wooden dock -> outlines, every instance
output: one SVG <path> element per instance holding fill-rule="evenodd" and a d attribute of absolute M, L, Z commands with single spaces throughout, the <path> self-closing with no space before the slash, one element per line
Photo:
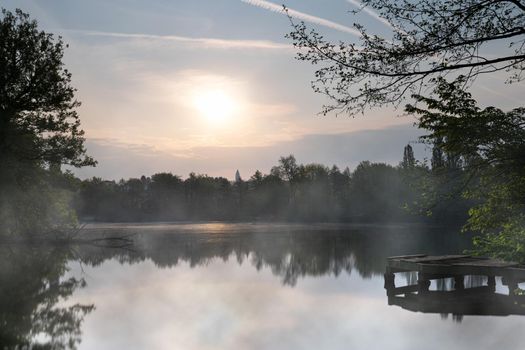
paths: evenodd
<path fill-rule="evenodd" d="M 416 255 L 388 257 L 386 271 L 384 276 L 389 305 L 397 305 L 408 310 L 421 312 L 460 315 L 525 315 L 525 297 L 517 294 L 518 284 L 525 281 L 525 266 L 516 263 L 465 255 L 430 256 L 422 254 Z M 396 287 L 395 274 L 400 272 L 417 274 L 417 284 Z M 432 280 L 447 279 L 452 279 L 452 287 L 448 290 L 429 290 Z M 487 284 L 468 288 L 464 284 L 466 276 L 483 276 Z M 508 294 L 496 293 L 496 280 L 501 276 L 502 284 L 508 287 Z"/>

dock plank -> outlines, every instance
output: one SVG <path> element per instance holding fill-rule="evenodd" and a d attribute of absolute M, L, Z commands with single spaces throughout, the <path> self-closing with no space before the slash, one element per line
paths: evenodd
<path fill-rule="evenodd" d="M 445 255 L 443 256 L 429 256 L 418 258 L 416 258 L 410 259 L 410 262 L 419 263 L 430 263 L 434 261 L 437 261 L 442 262 L 448 260 L 452 260 L 466 258 L 470 258 L 473 256 L 469 255 Z"/>
<path fill-rule="evenodd" d="M 514 280 L 525 281 L 525 266 L 519 264 L 515 262 L 508 262 L 496 259 L 492 259 L 484 257 L 474 257 L 470 255 L 453 255 L 429 256 L 422 254 L 415 254 L 415 255 L 395 257 L 388 258 L 388 267 L 394 270 L 411 271 L 433 275 L 475 275 L 498 276 L 504 277 L 510 280 Z"/>
<path fill-rule="evenodd" d="M 451 265 L 458 266 L 469 266 L 490 267 L 496 267 L 500 268 L 507 267 L 515 267 L 519 265 L 518 263 L 514 262 L 507 262 L 499 260 L 475 260 L 477 261 L 462 262 L 454 263 Z"/>
<path fill-rule="evenodd" d="M 389 260 L 396 259 L 407 259 L 416 258 L 425 257 L 428 255 L 424 254 L 412 254 L 414 255 L 410 255 L 394 256 L 386 258 Z"/>

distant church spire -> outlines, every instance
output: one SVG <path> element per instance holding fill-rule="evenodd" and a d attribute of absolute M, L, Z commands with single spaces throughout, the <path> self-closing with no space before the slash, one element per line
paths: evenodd
<path fill-rule="evenodd" d="M 242 178 L 241 178 L 239 170 L 237 170 L 235 174 L 235 182 L 241 182 L 242 180 Z"/>

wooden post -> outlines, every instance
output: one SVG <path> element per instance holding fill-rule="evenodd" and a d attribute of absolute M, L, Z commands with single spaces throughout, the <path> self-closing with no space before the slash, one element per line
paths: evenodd
<path fill-rule="evenodd" d="M 464 277 L 463 275 L 459 275 L 454 277 L 454 289 L 457 290 L 464 290 Z"/>
<path fill-rule="evenodd" d="M 395 288 L 395 274 L 391 273 L 385 273 L 384 276 L 384 288 L 386 289 L 390 289 Z"/>
<path fill-rule="evenodd" d="M 418 282 L 417 280 L 418 288 L 418 294 L 421 293 L 425 293 L 429 291 L 429 288 L 431 283 L 430 281 L 424 273 L 418 272 Z"/>
<path fill-rule="evenodd" d="M 496 288 L 496 285 L 495 276 L 487 276 L 488 279 L 487 284 L 491 292 L 495 292 Z"/>
<path fill-rule="evenodd" d="M 515 280 L 511 280 L 509 281 L 508 282 L 509 296 L 515 296 L 515 292 L 517 288 L 518 290 L 518 284 Z"/>
<path fill-rule="evenodd" d="M 390 296 L 393 292 L 395 288 L 395 275 L 391 270 L 391 269 L 387 267 L 387 269 L 384 275 L 384 287 L 387 291 L 387 296 Z"/>

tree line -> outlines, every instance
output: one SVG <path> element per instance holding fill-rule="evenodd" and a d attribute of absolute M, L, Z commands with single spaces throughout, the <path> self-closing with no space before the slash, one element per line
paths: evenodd
<path fill-rule="evenodd" d="M 192 173 L 185 179 L 171 173 L 158 173 L 151 176 L 117 181 L 108 181 L 96 177 L 82 181 L 76 180 L 73 205 L 81 220 L 113 222 L 132 221 L 213 220 L 261 220 L 365 222 L 418 221 L 435 221 L 457 223 L 466 220 L 467 207 L 464 200 L 442 201 L 430 216 L 420 215 L 420 211 L 408 209 L 422 197 L 419 185 L 424 177 L 429 183 L 435 172 L 445 169 L 453 170 L 454 162 L 435 146 L 430 165 L 415 160 L 412 147 L 406 145 L 403 158 L 398 166 L 363 161 L 351 172 L 348 167 L 342 171 L 336 166 L 328 167 L 317 163 L 299 164 L 293 155 L 280 158 L 277 164 L 266 175 L 257 170 L 248 180 L 243 180 L 238 172 L 233 182 L 225 178 Z M 436 181 L 435 186 L 445 186 Z"/>

